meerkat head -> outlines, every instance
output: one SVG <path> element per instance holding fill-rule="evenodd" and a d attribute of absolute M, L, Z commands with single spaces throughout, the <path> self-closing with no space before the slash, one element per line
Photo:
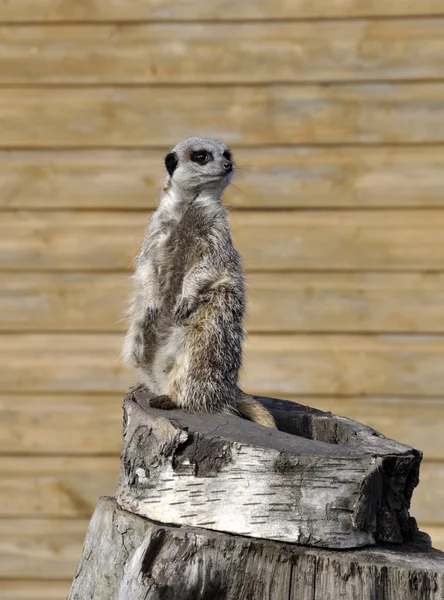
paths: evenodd
<path fill-rule="evenodd" d="M 235 172 L 235 168 L 231 152 L 227 146 L 218 140 L 193 137 L 180 142 L 167 155 L 165 159 L 165 166 L 168 173 L 168 181 L 183 191 L 197 193 L 206 190 L 212 190 L 220 192 L 229 184 Z"/>

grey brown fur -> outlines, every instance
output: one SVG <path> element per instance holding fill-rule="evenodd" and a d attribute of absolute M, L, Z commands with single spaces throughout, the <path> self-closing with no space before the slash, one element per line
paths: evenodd
<path fill-rule="evenodd" d="M 222 193 L 234 175 L 234 164 L 228 147 L 217 140 L 190 138 L 179 143 L 165 158 L 167 174 L 158 208 L 151 219 L 138 259 L 134 280 L 134 294 L 129 312 L 130 322 L 123 353 L 126 362 L 138 370 L 140 381 L 152 396 L 151 405 L 164 408 L 180 407 L 190 411 L 240 413 L 263 425 L 274 426 L 272 418 L 260 404 L 239 390 L 237 383 L 242 360 L 243 320 L 245 308 L 244 282 L 240 257 L 233 246 L 226 211 L 221 200 Z"/>

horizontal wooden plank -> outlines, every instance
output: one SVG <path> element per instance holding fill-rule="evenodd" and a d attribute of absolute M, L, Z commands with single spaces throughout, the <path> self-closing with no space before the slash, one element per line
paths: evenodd
<path fill-rule="evenodd" d="M 88 524 L 86 520 L 59 519 L 61 520 L 36 519 L 26 520 L 11 519 L 0 521 L 0 578 L 21 578 L 28 581 L 37 580 L 56 580 L 65 581 L 73 578 L 82 547 L 83 539 Z M 424 524 L 423 528 L 431 534 L 437 548 L 442 547 L 442 534 L 444 527 L 431 527 Z M 26 596 L 26 600 L 31 600 L 33 596 Z M 2 581 L 2 589 L 7 589 Z M 13 595 L 11 600 L 16 600 Z M 18 596 L 17 600 L 22 598 Z"/>
<path fill-rule="evenodd" d="M 440 273 L 345 273 L 313 272 L 309 273 L 250 273 L 247 278 L 247 297 L 248 305 L 246 327 L 250 333 L 259 332 L 286 333 L 315 332 L 444 333 L 444 275 Z M 55 331 L 122 332 L 126 326 L 124 311 L 130 295 L 131 282 L 128 273 L 75 273 L 28 273 L 23 277 L 0 274 L 0 331 Z"/>
<path fill-rule="evenodd" d="M 225 200 L 230 207 L 251 208 L 380 207 L 386 209 L 392 207 L 444 207 L 444 148 L 439 146 L 421 147 L 380 147 L 362 146 L 350 148 L 276 147 L 251 149 L 241 148 L 234 150 L 239 172 L 234 183 L 225 193 Z M 76 208 L 120 209 L 125 208 L 148 209 L 157 206 L 160 185 L 164 177 L 163 158 L 167 151 L 163 150 L 124 150 L 32 151 L 0 152 L 0 208 Z"/>
<path fill-rule="evenodd" d="M 441 270 L 444 263 L 444 210 L 409 211 L 400 211 L 357 211 L 251 212 L 233 213 L 231 218 L 234 240 L 243 257 L 246 270 L 380 270 L 385 271 L 408 270 Z M 0 223 L 0 269 L 15 270 L 118 270 L 130 268 L 139 249 L 149 214 L 134 212 L 67 211 L 44 212 L 7 211 L 3 213 Z"/>
<path fill-rule="evenodd" d="M 10 539 L 0 538 L 0 577 L 4 578 L 19 577 L 29 581 L 30 587 L 36 583 L 32 579 L 41 581 L 40 589 L 44 590 L 47 585 L 48 595 L 34 595 L 29 589 L 29 595 L 18 593 L 14 596 L 14 588 L 27 590 L 25 581 L 18 582 L 2 581 L 0 595 L 1 600 L 63 600 L 58 595 L 50 595 L 51 586 L 55 585 L 54 581 L 50 582 L 40 580 L 48 579 L 53 580 L 57 578 L 61 581 L 59 585 L 65 586 L 67 580 L 73 577 L 81 551 L 83 538 L 87 525 L 86 521 L 61 520 L 57 521 L 39 520 L 27 521 L 11 520 L 8 529 Z M 424 524 L 423 529 L 430 533 L 436 548 L 443 548 L 444 527 L 428 526 Z M 21 535 L 11 528 L 26 524 L 32 526 L 32 533 Z M 59 534 L 45 535 L 45 529 L 48 525 L 58 526 Z"/>
<path fill-rule="evenodd" d="M 66 600 L 71 584 L 70 580 L 62 581 L 31 581 L 15 580 L 13 581 L 2 581 L 0 585 L 0 600 Z"/>
<path fill-rule="evenodd" d="M 436 396 L 441 398 L 444 384 L 442 365 L 444 336 L 298 335 L 251 335 L 246 343 L 245 368 L 242 379 L 244 387 L 249 391 L 277 397 L 283 394 L 304 395 Z M 121 336 L 113 334 L 30 334 L 14 335 L 2 334 L 0 338 L 0 392 L 74 392 L 124 392 L 135 378 L 120 362 L 119 355 L 122 342 Z"/>
<path fill-rule="evenodd" d="M 444 526 L 432 525 L 425 523 L 420 522 L 419 525 L 421 531 L 424 531 L 430 535 L 432 542 L 433 547 L 440 550 L 444 551 Z"/>
<path fill-rule="evenodd" d="M 424 461 L 421 465 L 420 472 L 420 482 L 418 487 L 415 491 L 412 498 L 411 514 L 419 521 L 437 524 L 444 524 L 444 462 L 428 462 Z"/>
<path fill-rule="evenodd" d="M 410 84 L 367 83 L 350 85 L 336 85 L 203 86 L 132 88 L 28 88 L 25 94 L 23 88 L 3 88 L 0 97 L 0 129 L 2 133 L 1 147 L 13 148 L 36 147 L 152 146 L 171 146 L 181 139 L 194 135 L 222 137 L 230 145 L 287 144 L 361 143 L 423 143 L 444 141 L 444 83 Z M 182 101 L 177 103 L 178 93 Z"/>
<path fill-rule="evenodd" d="M 121 445 L 123 394 L 110 393 L 103 395 L 80 394 L 74 395 L 0 395 L 0 454 L 74 454 L 83 455 L 106 454 L 119 454 Z M 97 432 L 97 423 L 100 423 L 100 433 Z"/>
<path fill-rule="evenodd" d="M 406 398 L 356 397 L 345 398 L 331 397 L 285 397 L 303 404 L 356 420 L 373 428 L 388 437 L 423 451 L 425 460 L 444 460 L 444 441 L 441 434 L 444 415 L 444 398 L 434 400 L 423 398 L 410 399 Z"/>
<path fill-rule="evenodd" d="M 43 580 L 72 580 L 74 575 L 83 544 L 83 540 L 88 524 L 88 520 L 68 519 L 0 519 L 0 579 Z M 4 587 L 2 580 L 0 587 Z"/>
<path fill-rule="evenodd" d="M 11 519 L 0 521 L 0 532 L 7 534 L 0 537 L 0 578 L 22 578 L 29 581 L 36 580 L 59 580 L 65 582 L 73 577 L 82 548 L 83 538 L 88 524 L 86 520 L 81 521 L 69 519 L 53 520 L 42 519 L 26 520 Z M 422 528 L 431 534 L 436 548 L 444 548 L 442 544 L 444 527 L 430 526 L 426 524 Z M 1 600 L 34 600 L 33 596 L 9 596 L 5 595 Z M 12 582 L 7 582 L 2 581 L 0 594 L 9 589 L 13 589 Z M 36 600 L 49 599 L 53 596 L 36 596 Z"/>
<path fill-rule="evenodd" d="M 195 20 L 257 20 L 299 18 L 326 18 L 331 17 L 432 15 L 444 13 L 441 0 L 422 0 L 416 3 L 409 0 L 393 0 L 389 3 L 379 0 L 364 3 L 360 0 L 288 0 L 277 4 L 270 1 L 245 0 L 241 2 L 222 0 L 215 0 L 211 2 L 171 0 L 91 0 L 87 3 L 81 2 L 72 3 L 65 0 L 39 0 L 38 4 L 33 0 L 1 0 L 0 5 L 2 21 L 22 22 L 63 21 L 117 21 L 158 20 L 162 21 Z"/>
<path fill-rule="evenodd" d="M 119 475 L 119 456 L 112 457 L 0 457 L 0 517 L 30 518 L 34 517 L 69 518 L 89 518 L 99 497 L 103 495 L 114 495 Z M 96 425 L 100 429 L 100 422 Z M 96 431 L 97 436 L 101 431 Z"/>
<path fill-rule="evenodd" d="M 121 405 L 123 394 L 59 394 L 0 395 L 0 453 L 5 454 L 69 454 L 76 455 L 119 454 L 121 445 L 122 414 Z M 288 399 L 351 418 L 368 425 L 387 436 L 422 450 L 427 459 L 444 460 L 444 444 L 441 433 L 444 416 L 444 400 L 420 398 L 415 399 L 401 398 L 357 397 L 342 398 L 338 397 L 297 397 L 285 395 Z M 100 435 L 97 435 L 97 423 L 100 423 Z"/>
<path fill-rule="evenodd" d="M 124 367 L 120 358 L 122 335 L 94 335 L 90 334 L 80 335 L 42 335 L 10 335 L 0 336 L 0 354 L 3 364 L 0 363 L 0 391 L 35 392 L 90 392 L 123 393 L 133 381 L 135 375 Z M 5 361 L 9 355 L 9 365 Z M 4 378 L 9 372 L 9 379 Z"/>
<path fill-rule="evenodd" d="M 242 379 L 245 389 L 273 396 L 282 394 L 371 395 L 440 396 L 444 380 L 441 375 L 444 340 L 441 336 L 321 336 L 267 336 L 253 335 L 247 340 L 246 349 L 245 371 Z"/>
<path fill-rule="evenodd" d="M 110 458 L 74 457 L 67 458 L 49 457 L 0 457 L 0 518 L 50 518 L 89 518 L 100 495 L 114 495 L 119 471 L 119 456 Z M 430 462 L 422 462 L 420 474 L 420 484 L 413 494 L 412 513 L 416 518 L 424 522 L 444 523 L 444 463 Z"/>
<path fill-rule="evenodd" d="M 75 26 L 71 25 L 1 26 L 2 52 L 0 56 L 0 83 L 9 84 L 79 83 L 83 84 L 166 83 L 226 83 L 305 82 L 361 80 L 397 80 L 442 78 L 444 65 L 444 18 L 371 21 L 362 20 L 289 23 L 285 22 L 204 24 L 135 24 Z"/>

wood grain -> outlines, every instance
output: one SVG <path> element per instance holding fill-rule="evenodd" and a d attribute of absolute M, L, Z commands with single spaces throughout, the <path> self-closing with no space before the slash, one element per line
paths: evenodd
<path fill-rule="evenodd" d="M 233 213 L 231 218 L 234 240 L 243 257 L 246 269 L 255 271 L 274 270 L 370 270 L 393 271 L 441 270 L 444 259 L 444 210 L 407 211 L 385 211 L 383 217 L 377 211 L 359 211 L 249 212 Z M 40 270 L 121 270 L 130 268 L 139 249 L 149 213 L 127 212 L 73 211 L 35 212 L 17 211 L 3 213 L 0 225 L 0 269 L 33 271 Z"/>
<path fill-rule="evenodd" d="M 123 395 L 119 393 L 99 394 L 79 394 L 50 395 L 46 394 L 18 395 L 0 395 L 0 454 L 6 454 L 86 455 L 120 454 L 122 427 L 122 407 Z M 97 422 L 101 422 L 99 434 L 96 427 Z M 425 415 L 431 413 L 425 410 L 423 422 L 427 420 Z M 434 438 L 427 438 L 433 443 Z M 433 426 L 432 418 L 429 423 Z M 438 416 L 439 412 L 432 416 Z"/>
<path fill-rule="evenodd" d="M 69 592 L 71 582 L 69 580 L 65 581 L 31 581 L 19 580 L 13 581 L 9 580 L 0 582 L 0 600 L 64 600 L 67 596 Z"/>
<path fill-rule="evenodd" d="M 5 455 L 22 454 L 67 455 L 84 455 L 119 454 L 121 445 L 122 415 L 121 406 L 122 394 L 46 394 L 0 395 L 0 452 Z M 377 397 L 339 397 L 293 396 L 285 394 L 286 398 L 307 405 L 348 417 L 370 426 L 388 437 L 422 450 L 426 459 L 444 460 L 444 445 L 441 434 L 444 417 L 444 398 L 428 399 L 424 397 L 413 399 L 398 397 L 387 398 Z M 100 421 L 100 437 L 96 433 L 95 424 Z"/>
<path fill-rule="evenodd" d="M 414 492 L 412 500 L 411 514 L 420 522 L 427 522 L 438 524 L 444 522 L 444 462 L 423 462 L 420 471 L 420 482 L 418 487 Z"/>
<path fill-rule="evenodd" d="M 93 334 L 77 335 L 62 335 L 41 334 L 37 335 L 10 335 L 0 336 L 0 380 L 2 380 L 4 391 L 39 392 L 49 391 L 56 392 L 92 392 L 123 393 L 133 381 L 134 375 L 123 366 L 120 357 L 122 337 L 118 335 Z M 9 373 L 8 379 L 3 378 Z"/>
<path fill-rule="evenodd" d="M 229 206 L 236 208 L 297 208 L 334 207 L 380 208 L 401 207 L 444 207 L 444 147 L 373 147 L 363 146 L 351 148 L 344 147 L 336 149 L 305 147 L 234 148 L 239 175 L 225 193 L 225 200 Z M 147 209 L 156 207 L 164 174 L 163 159 L 166 149 L 155 150 L 82 150 L 14 152 L 0 150 L 0 208 L 59 209 L 63 208 L 112 209 L 134 208 Z"/>
<path fill-rule="evenodd" d="M 289 397 L 297 402 L 339 415 L 346 416 L 371 427 L 388 437 L 423 451 L 425 460 L 444 460 L 444 444 L 441 433 L 444 416 L 444 399 L 428 399 L 424 397 L 412 399 L 396 397 L 387 398 L 377 397 L 350 397 L 346 398 L 332 397 Z"/>
<path fill-rule="evenodd" d="M 419 524 L 421 530 L 427 532 L 431 536 L 432 542 L 433 547 L 444 551 L 444 526 L 435 525 L 431 525 L 425 522 Z"/>
<path fill-rule="evenodd" d="M 22 88 L 3 88 L 0 97 L 0 128 L 2 132 L 2 148 L 98 147 L 171 146 L 181 139 L 194 135 L 220 137 L 230 145 L 288 144 L 361 143 L 423 143 L 444 141 L 444 83 L 403 84 L 399 83 L 368 83 L 359 85 L 319 85 L 223 86 L 201 86 L 169 87 L 167 93 L 163 87 L 141 88 L 43 88 L 29 88 L 25 94 Z M 181 100 L 179 110 L 177 100 L 179 93 Z"/>
<path fill-rule="evenodd" d="M 323 272 L 303 273 L 272 273 L 250 273 L 247 278 L 247 312 L 246 327 L 249 332 L 292 333 L 313 332 L 444 333 L 444 275 L 440 273 L 334 273 Z M 128 273 L 73 273 L 27 273 L 25 278 L 0 272 L 0 331 L 57 331 L 122 332 L 126 326 L 124 311 L 130 295 L 131 282 Z"/>
<path fill-rule="evenodd" d="M 0 519 L 0 579 L 49 580 L 62 580 L 72 579 L 80 555 L 84 537 L 88 524 L 88 520 L 68 519 Z M 4 587 L 1 580 L 0 587 Z"/>
<path fill-rule="evenodd" d="M 100 495 L 111 495 L 115 493 L 119 475 L 119 456 L 103 457 L 86 457 L 0 457 L 0 518 L 15 518 L 49 517 L 54 518 L 89 518 Z M 97 430 L 95 435 L 101 435 Z"/>
<path fill-rule="evenodd" d="M 347 81 L 354 80 L 413 80 L 441 78 L 444 66 L 444 39 L 442 35 L 444 20 L 436 17 L 432 19 L 368 21 L 364 20 L 281 23 L 167 24 L 72 25 L 4 26 L 0 28 L 3 49 L 0 55 L 0 84 L 36 84 L 53 83 L 62 84 L 235 83 Z"/>
<path fill-rule="evenodd" d="M 39 0 L 38 6 L 34 0 L 15 0 L 11 2 L 0 0 L 1 21 L 21 22 L 68 21 L 120 21 L 157 20 L 161 21 L 212 20 L 256 20 L 302 18 L 315 18 L 371 16 L 443 15 L 442 0 L 421 0 L 421 2 L 412 2 L 408 0 L 394 0 L 389 3 L 379 0 L 374 0 L 370 3 L 364 3 L 360 0 L 287 0 L 277 5 L 271 1 L 244 0 L 240 3 L 233 0 L 216 0 L 206 3 L 195 0 L 184 2 L 177 0 L 97 0 L 73 3 L 69 0 Z"/>
<path fill-rule="evenodd" d="M 330 335 L 268 336 L 252 335 L 247 342 L 246 349 L 245 371 L 242 381 L 244 389 L 265 395 L 278 397 L 282 394 L 372 395 L 439 396 L 442 390 L 441 371 L 443 344 L 442 336 L 360 336 Z"/>
<path fill-rule="evenodd" d="M 246 344 L 245 367 L 242 383 L 247 391 L 277 397 L 283 395 L 396 396 L 419 396 L 442 397 L 444 378 L 442 367 L 442 355 L 444 351 L 444 336 L 385 335 L 251 335 Z M 2 334 L 0 338 L 0 391 L 23 393 L 46 392 L 56 393 L 101 392 L 124 392 L 134 379 L 134 375 L 120 363 L 119 356 L 122 340 L 121 336 L 112 334 L 30 334 L 12 335 Z"/>
<path fill-rule="evenodd" d="M 116 488 L 119 471 L 119 461 L 117 453 L 114 457 L 0 457 L 0 518 L 20 518 L 27 519 L 40 517 L 65 518 L 89 518 L 100 495 L 113 494 Z M 444 521 L 444 462 L 430 462 L 426 461 L 421 464 L 420 483 L 413 496 L 412 513 L 419 521 L 437 523 Z M 26 522 L 22 522 L 22 528 L 26 528 Z"/>

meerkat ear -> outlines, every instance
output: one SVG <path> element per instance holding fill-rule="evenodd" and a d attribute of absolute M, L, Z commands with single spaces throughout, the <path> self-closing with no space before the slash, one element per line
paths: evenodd
<path fill-rule="evenodd" d="M 165 166 L 170 176 L 172 176 L 178 164 L 178 158 L 176 153 L 174 152 L 169 152 L 165 158 Z"/>

